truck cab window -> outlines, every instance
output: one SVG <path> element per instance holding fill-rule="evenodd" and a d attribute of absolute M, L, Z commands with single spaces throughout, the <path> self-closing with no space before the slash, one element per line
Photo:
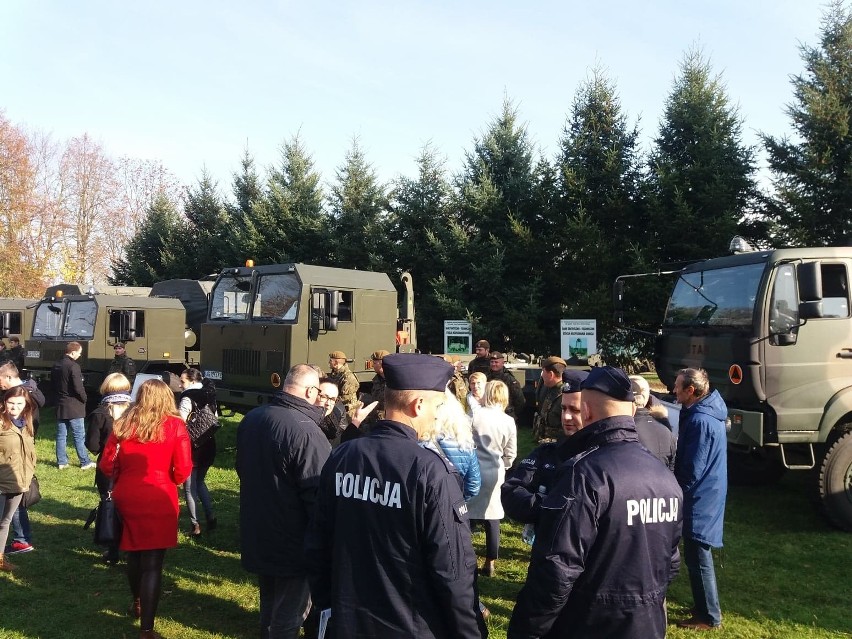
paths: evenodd
<path fill-rule="evenodd" d="M 93 299 L 83 301 L 72 301 L 67 303 L 65 326 L 63 332 L 64 337 L 88 339 L 92 338 L 94 334 L 94 327 L 97 315 L 97 306 Z"/>
<path fill-rule="evenodd" d="M 778 334 L 785 334 L 795 329 L 799 325 L 798 304 L 798 297 L 795 273 L 795 268 L 793 264 L 784 264 L 777 269 L 770 309 L 770 332 Z"/>
<path fill-rule="evenodd" d="M 821 272 L 823 291 L 823 318 L 844 318 L 849 317 L 849 302 L 848 279 L 845 264 L 827 264 L 823 263 L 820 268 Z"/>
<path fill-rule="evenodd" d="M 353 291 L 339 291 L 338 322 L 352 322 Z"/>
<path fill-rule="evenodd" d="M 109 313 L 109 338 L 118 341 L 124 341 L 128 339 L 128 331 L 130 327 L 130 312 L 125 310 L 111 310 Z M 135 313 L 135 332 L 134 337 L 139 338 L 145 336 L 145 312 L 138 309 Z"/>
<path fill-rule="evenodd" d="M 243 320 L 247 318 L 251 299 L 249 289 L 250 279 L 236 277 L 222 277 L 217 283 L 213 291 L 210 308 L 210 320 Z"/>
<path fill-rule="evenodd" d="M 282 273 L 261 275 L 258 279 L 257 291 L 253 311 L 253 317 L 272 320 L 285 321 L 296 321 L 298 314 L 298 308 L 301 291 L 301 283 L 293 273 Z"/>

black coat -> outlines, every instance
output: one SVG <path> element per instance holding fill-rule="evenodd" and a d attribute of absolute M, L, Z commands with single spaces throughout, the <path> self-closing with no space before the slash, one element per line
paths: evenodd
<path fill-rule="evenodd" d="M 87 396 L 83 384 L 83 378 L 81 368 L 76 361 L 66 354 L 54 364 L 51 374 L 51 380 L 57 399 L 56 419 L 71 419 L 84 418 L 86 414 L 86 406 Z"/>
<path fill-rule="evenodd" d="M 86 418 L 87 423 L 85 445 L 89 451 L 97 455 L 98 461 L 103 451 L 107 440 L 113 429 L 113 419 L 109 412 L 107 404 L 101 403 Z M 109 477 L 103 474 L 98 464 L 95 475 L 95 482 L 100 494 L 104 495 L 108 491 Z"/>
<path fill-rule="evenodd" d="M 184 397 L 188 398 L 192 404 L 191 411 L 202 409 L 208 405 L 215 414 L 217 410 L 216 395 L 215 386 L 209 382 L 204 384 L 201 388 L 189 389 L 182 392 L 178 398 L 177 402 L 179 406 Z M 198 447 L 193 446 L 192 451 L 192 460 L 194 468 L 209 468 L 214 463 L 217 451 L 215 434 L 209 437 Z"/>
<path fill-rule="evenodd" d="M 269 404 L 254 409 L 245 415 L 237 430 L 236 469 L 240 479 L 240 533 L 242 566 L 248 571 L 259 574 L 282 577 L 305 576 L 304 550 L 305 534 L 316 496 L 320 472 L 328 457 L 331 447 L 318 425 L 323 411 L 300 398 L 280 392 Z"/>
<path fill-rule="evenodd" d="M 639 444 L 632 417 L 620 416 L 594 422 L 568 439 L 583 450 L 560 466 L 558 482 L 542 502 L 526 583 L 520 592 L 509 625 L 507 639 L 542 637 L 640 639 L 666 635 L 665 597 L 668 585 L 678 572 L 680 561 L 678 545 L 681 536 L 683 495 L 672 473 Z"/>
<path fill-rule="evenodd" d="M 334 637 L 477 639 L 486 635 L 480 630 L 474 580 L 476 560 L 472 546 L 466 507 L 455 468 L 437 452 L 419 446 L 414 429 L 394 421 L 380 420 L 369 434 L 337 447 L 323 470 L 316 511 L 306 546 L 310 569 L 312 597 L 319 609 L 333 608 Z"/>
<path fill-rule="evenodd" d="M 638 408 L 634 417 L 637 432 L 641 444 L 670 469 L 674 473 L 677 447 L 677 437 L 662 423 L 654 418 L 647 409 Z"/>
<path fill-rule="evenodd" d="M 508 369 L 504 368 L 499 371 L 490 371 L 488 375 L 488 381 L 501 381 L 507 386 L 509 394 L 509 404 L 505 410 L 507 414 L 517 419 L 522 413 L 526 403 L 522 388 L 516 377 Z"/>

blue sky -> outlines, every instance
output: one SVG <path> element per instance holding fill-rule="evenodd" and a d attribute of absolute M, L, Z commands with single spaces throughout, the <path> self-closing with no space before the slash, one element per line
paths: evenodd
<path fill-rule="evenodd" d="M 355 135 L 381 180 L 415 174 L 414 158 L 428 141 L 447 158 L 450 171 L 458 170 L 465 152 L 501 108 L 504 95 L 515 101 L 532 138 L 548 158 L 553 156 L 576 90 L 596 64 L 607 71 L 632 122 L 638 117 L 645 145 L 656 135 L 663 106 L 685 51 L 700 46 L 724 80 L 731 100 L 740 107 L 746 141 L 755 144 L 757 130 L 780 136 L 791 131 L 783 107 L 793 99 L 789 75 L 803 71 L 799 43 L 817 44 L 824 4 L 811 0 L 664 0 L 641 2 L 627 0 L 512 2 L 502 0 L 461 2 L 351 1 L 152 1 L 131 3 L 102 0 L 5 0 L 0 20 L 0 107 L 14 123 L 49 132 L 60 141 L 87 132 L 111 154 L 159 160 L 185 183 L 194 183 L 205 166 L 226 193 L 246 147 L 262 169 L 277 161 L 282 142 L 298 132 L 326 182 L 332 181 Z"/>

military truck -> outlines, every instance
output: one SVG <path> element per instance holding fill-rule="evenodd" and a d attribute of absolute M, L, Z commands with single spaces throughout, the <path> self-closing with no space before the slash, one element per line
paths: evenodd
<path fill-rule="evenodd" d="M 32 321 L 32 307 L 38 300 L 30 299 L 8 298 L 0 298 L 0 337 L 5 338 L 15 335 L 19 335 L 23 336 L 28 334 Z"/>
<path fill-rule="evenodd" d="M 187 366 L 200 364 L 199 339 L 201 322 L 206 318 L 207 296 L 213 282 L 187 280 L 168 280 L 151 287 L 105 287 L 82 292 L 79 286 L 65 284 L 47 288 L 44 298 L 34 304 L 32 327 L 25 340 L 26 366 L 33 378 L 43 383 L 48 381 L 53 364 L 64 355 L 67 344 L 76 340 L 83 346 L 83 353 L 79 361 L 87 390 L 96 400 L 97 391 L 107 372 L 114 355 L 113 346 L 117 341 L 126 342 L 128 356 L 135 360 L 138 373 L 162 373 L 167 371 L 177 374 Z M 43 389 L 50 391 L 49 385 L 43 384 Z"/>
<path fill-rule="evenodd" d="M 215 380 L 218 400 L 222 406 L 242 413 L 267 402 L 280 389 L 287 371 L 295 363 L 310 362 L 327 371 L 329 354 L 336 350 L 346 352 L 350 368 L 363 385 L 368 385 L 374 375 L 370 355 L 375 350 L 395 351 L 398 339 L 409 349 L 417 345 L 412 316 L 398 320 L 396 289 L 387 274 L 294 263 L 256 266 L 250 262 L 245 266 L 222 270 L 212 289 L 208 320 L 202 327 L 202 370 L 205 377 Z M 404 274 L 403 308 L 409 316 L 413 305 L 410 274 Z"/>
<path fill-rule="evenodd" d="M 778 479 L 785 470 L 813 470 L 818 501 L 832 524 L 852 532 L 852 322 L 849 285 L 852 268 L 852 248 L 801 248 L 758 251 L 741 249 L 729 256 L 698 262 L 673 273 L 676 279 L 656 341 L 656 370 L 662 382 L 672 389 L 678 369 L 697 366 L 707 370 L 713 387 L 724 397 L 729 410 L 729 474 L 732 482 L 763 483 Z"/>

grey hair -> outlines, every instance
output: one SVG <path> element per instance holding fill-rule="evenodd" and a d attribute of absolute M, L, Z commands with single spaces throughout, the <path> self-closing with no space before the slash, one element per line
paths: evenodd
<path fill-rule="evenodd" d="M 683 378 L 683 387 L 693 386 L 695 397 L 703 397 L 709 393 L 710 389 L 709 379 L 706 370 L 699 368 L 685 368 L 678 371 L 676 375 Z"/>

